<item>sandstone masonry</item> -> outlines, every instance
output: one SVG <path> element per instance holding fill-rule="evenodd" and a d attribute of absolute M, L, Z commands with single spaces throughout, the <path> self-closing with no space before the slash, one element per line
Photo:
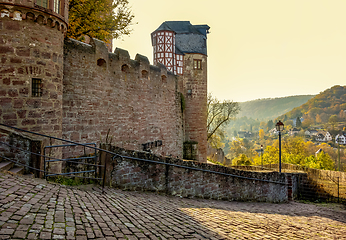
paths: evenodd
<path fill-rule="evenodd" d="M 106 44 L 95 39 L 91 39 L 89 44 L 70 39 L 64 39 L 68 24 L 68 0 L 49 0 L 45 6 L 42 1 L 22 0 L 0 0 L 0 122 L 6 124 L 32 131 L 83 143 L 112 141 L 113 145 L 132 150 L 149 152 L 163 156 L 183 157 L 184 143 L 191 144 L 193 149 L 188 156 L 201 162 L 206 162 L 206 114 L 207 74 L 206 35 L 209 28 L 207 25 L 192 25 L 188 22 L 165 22 L 164 29 L 160 28 L 154 31 L 158 33 L 164 30 L 177 38 L 171 44 L 173 56 L 173 64 L 158 58 L 154 65 L 150 65 L 147 57 L 137 54 L 134 60 L 130 59 L 128 52 L 117 48 L 114 53 L 109 53 Z M 54 157 L 67 157 L 81 153 L 57 150 L 49 154 Z M 61 171 L 61 165 L 50 164 L 50 171 Z M 176 26 L 182 26 L 190 31 L 178 31 Z M 8 135 L 1 135 L 4 139 Z M 56 144 L 53 140 L 50 144 Z M 174 58 L 179 55 L 179 59 Z"/>

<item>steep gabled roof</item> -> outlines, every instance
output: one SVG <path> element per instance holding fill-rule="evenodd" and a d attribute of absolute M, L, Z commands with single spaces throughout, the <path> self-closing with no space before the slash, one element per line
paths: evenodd
<path fill-rule="evenodd" d="M 177 34 L 190 34 L 188 33 L 196 34 L 200 34 L 206 36 L 207 33 L 210 28 L 208 25 L 193 25 L 189 22 L 191 21 L 166 21 L 164 22 L 153 32 L 166 30 L 169 31 L 173 31 Z"/>

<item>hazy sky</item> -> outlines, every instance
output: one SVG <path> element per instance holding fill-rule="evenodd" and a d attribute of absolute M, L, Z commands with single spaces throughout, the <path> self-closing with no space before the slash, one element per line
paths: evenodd
<path fill-rule="evenodd" d="M 152 64 L 152 49 L 150 35 L 163 21 L 189 21 L 193 24 L 207 24 L 211 27 L 208 36 L 208 90 L 220 99 L 228 99 L 236 101 L 247 101 L 261 98 L 280 97 L 293 95 L 316 94 L 335 85 L 346 85 L 346 0 L 179 0 L 129 0 L 135 19 L 138 24 L 134 25 L 132 34 L 114 42 L 114 46 L 128 50 L 132 59 L 138 53 L 147 56 Z"/>

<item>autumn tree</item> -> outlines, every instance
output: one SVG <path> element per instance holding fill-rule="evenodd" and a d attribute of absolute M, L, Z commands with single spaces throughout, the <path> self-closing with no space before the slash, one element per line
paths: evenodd
<path fill-rule="evenodd" d="M 209 92 L 207 102 L 207 140 L 211 143 L 215 142 L 215 138 L 224 139 L 224 128 L 238 113 L 240 109 L 239 104 L 236 102 L 225 100 L 221 102 L 215 97 L 213 97 Z"/>
<path fill-rule="evenodd" d="M 128 0 L 69 0 L 69 27 L 67 36 L 78 40 L 84 40 L 85 35 L 104 41 L 108 42 L 121 36 L 130 34 L 131 31 L 130 26 L 134 17 L 128 5 Z"/>
<path fill-rule="evenodd" d="M 301 126 L 303 127 L 301 128 L 306 128 L 304 129 L 308 128 L 314 124 L 313 120 L 309 118 L 308 118 L 303 121 Z"/>
<path fill-rule="evenodd" d="M 259 139 L 262 140 L 264 139 L 264 131 L 265 130 L 261 129 L 259 131 Z"/>
<path fill-rule="evenodd" d="M 315 119 L 316 123 L 322 123 L 322 120 L 319 114 L 316 115 L 316 121 Z"/>
<path fill-rule="evenodd" d="M 285 163 L 294 164 L 308 167 L 312 168 L 332 170 L 334 167 L 334 163 L 333 158 L 336 158 L 335 154 L 336 154 L 335 150 L 326 143 L 321 144 L 317 146 L 310 142 L 305 142 L 301 137 L 296 137 L 282 140 L 282 162 Z M 279 152 L 278 145 L 278 141 L 275 141 L 272 146 L 267 146 L 261 159 L 259 156 L 253 159 L 255 165 L 259 165 L 263 162 L 265 164 L 278 163 L 279 158 L 278 153 Z M 319 149 L 324 150 L 315 157 L 315 153 Z"/>

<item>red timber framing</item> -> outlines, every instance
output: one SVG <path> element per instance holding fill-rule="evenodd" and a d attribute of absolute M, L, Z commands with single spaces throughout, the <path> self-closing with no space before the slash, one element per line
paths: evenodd
<path fill-rule="evenodd" d="M 160 63 L 166 66 L 167 70 L 174 73 L 174 74 L 178 74 L 182 75 L 183 73 L 183 55 L 181 55 L 175 54 L 175 33 L 172 31 L 158 31 L 153 34 L 153 38 L 154 58 L 154 64 Z"/>

